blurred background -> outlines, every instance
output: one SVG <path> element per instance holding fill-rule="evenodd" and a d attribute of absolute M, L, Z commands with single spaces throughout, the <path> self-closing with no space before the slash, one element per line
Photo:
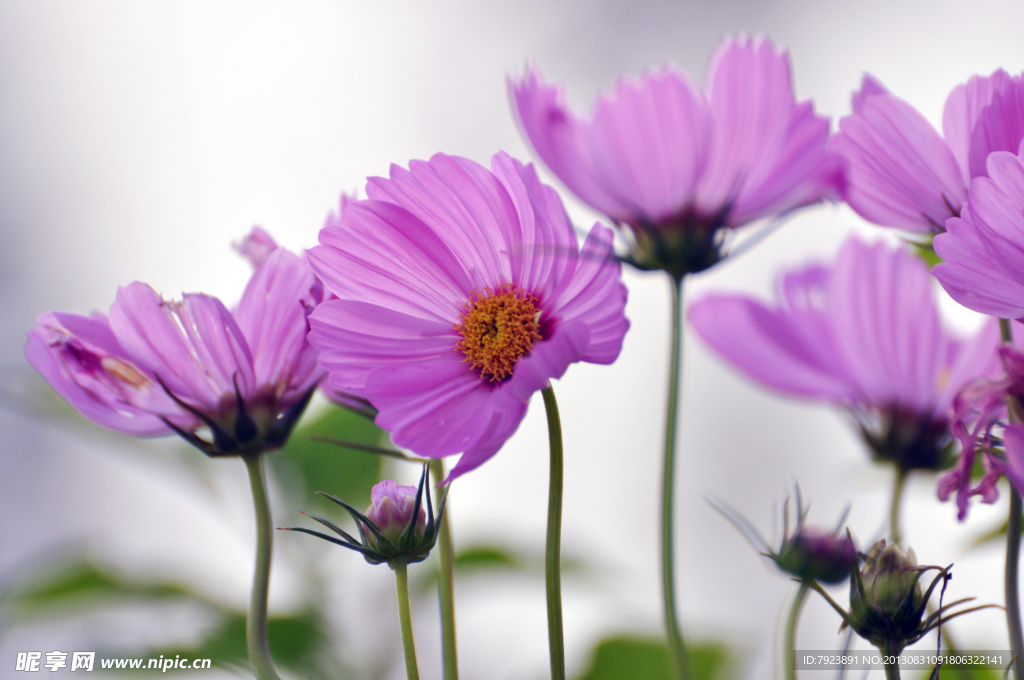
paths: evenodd
<path fill-rule="evenodd" d="M 619 77 L 672 61 L 699 80 L 724 33 L 763 32 L 791 50 L 797 94 L 837 121 L 866 70 L 938 125 L 946 94 L 972 74 L 1024 70 L 1021 3 L 869 0 L 541 1 L 482 3 L 470 0 L 260 1 L 0 0 L 0 678 L 12 677 L 17 651 L 94 650 L 109 656 L 210 656 L 217 668 L 194 677 L 244 677 L 240 630 L 251 576 L 255 533 L 245 471 L 238 460 L 209 460 L 175 440 L 138 441 L 106 432 L 73 414 L 28 367 L 21 351 L 35 317 L 49 310 L 107 310 L 119 285 L 141 279 L 169 297 L 200 290 L 236 302 L 248 277 L 248 265 L 229 248 L 256 223 L 293 250 L 310 246 L 341 192 L 361 191 L 365 177 L 440 151 L 486 161 L 498 149 L 532 160 L 509 111 L 505 78 L 532 60 L 582 109 Z M 770 395 L 736 374 L 691 336 L 687 338 L 679 479 L 679 575 L 683 624 L 719 678 L 777 676 L 780 627 L 796 586 L 753 550 L 705 500 L 712 497 L 734 507 L 775 542 L 781 537 L 781 502 L 798 482 L 815 524 L 832 525 L 849 503 L 849 525 L 862 547 L 883 533 L 892 474 L 870 462 L 846 417 L 833 409 Z M 565 432 L 564 598 L 567 665 L 572 678 L 612 678 L 593 668 L 597 645 L 633 673 L 614 677 L 657 677 L 640 665 L 662 630 L 658 560 L 658 482 L 669 332 L 667 277 L 628 272 L 630 329 L 619 361 L 610 368 L 576 364 L 556 386 Z M 533 680 L 548 675 L 542 565 L 548 452 L 540 396 L 519 431 L 496 458 L 454 485 L 449 507 L 460 564 L 455 588 L 462 677 Z M 290 677 L 403 678 L 391 573 L 305 535 L 278 534 L 271 592 L 272 640 Z M 385 474 L 412 484 L 418 470 L 309 442 L 310 432 L 331 432 L 374 443 L 380 434 L 366 423 L 318 404 L 269 472 L 277 525 L 301 524 L 300 510 L 329 512 L 317 488 L 366 504 L 371 484 Z M 958 525 L 954 506 L 935 499 L 935 478 L 919 474 L 910 481 L 903 528 L 922 564 L 956 564 L 948 597 L 1001 603 L 1002 544 L 980 540 L 1005 519 L 1005 501 L 976 508 Z M 832 255 L 849 232 L 892 239 L 840 205 L 804 210 L 753 250 L 692 279 L 690 296 L 721 289 L 769 296 L 780 268 Z M 432 561 L 411 568 L 418 645 L 424 678 L 440 678 L 440 644 Z M 801 649 L 834 649 L 843 645 L 838 616 L 812 596 L 800 630 Z M 950 628 L 964 648 L 1006 648 L 1003 614 L 994 610 L 973 615 Z M 968 333 L 979 320 L 946 300 L 949 323 Z M 587 226 L 598 217 L 563 192 L 574 221 Z"/>

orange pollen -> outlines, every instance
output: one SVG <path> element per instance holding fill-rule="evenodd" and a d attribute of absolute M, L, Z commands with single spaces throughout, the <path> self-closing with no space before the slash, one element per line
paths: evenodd
<path fill-rule="evenodd" d="M 456 347 L 480 374 L 491 382 L 501 382 L 511 377 L 517 361 L 530 354 L 533 344 L 542 338 L 539 329 L 539 311 L 536 297 L 517 288 L 512 284 L 507 284 L 496 289 L 487 288 L 484 294 L 473 293 L 459 322 L 454 327 L 461 337 Z"/>

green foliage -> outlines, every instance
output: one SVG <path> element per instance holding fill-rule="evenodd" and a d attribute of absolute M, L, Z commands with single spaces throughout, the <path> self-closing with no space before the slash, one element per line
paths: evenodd
<path fill-rule="evenodd" d="M 490 545 L 481 545 L 470 547 L 458 552 L 455 557 L 455 568 L 459 574 L 463 574 L 477 570 L 500 569 L 516 569 L 522 567 L 523 559 L 512 551 L 501 547 Z"/>
<path fill-rule="evenodd" d="M 113 572 L 86 561 L 74 561 L 42 578 L 35 578 L 17 585 L 3 597 L 2 604 L 10 609 L 15 617 L 35 616 L 54 608 L 88 607 L 100 603 L 139 599 L 159 599 L 190 596 L 186 589 L 178 585 L 163 583 L 145 584 L 130 581 Z"/>
<path fill-rule="evenodd" d="M 357 507 L 369 505 L 371 487 L 381 478 L 383 461 L 381 456 L 345 448 L 335 444 L 315 440 L 314 437 L 328 437 L 369 445 L 379 445 L 383 434 L 369 419 L 345 409 L 333 405 L 322 412 L 303 419 L 283 448 L 266 459 L 275 471 L 287 477 L 299 473 L 302 488 L 297 491 L 299 507 L 310 508 L 311 496 L 315 491 L 323 491 L 336 496 Z"/>
<path fill-rule="evenodd" d="M 671 680 L 668 646 L 663 640 L 625 636 L 614 636 L 600 641 L 594 651 L 591 668 L 576 680 Z M 688 644 L 688 650 L 693 680 L 716 680 L 721 677 L 729 664 L 729 652 L 723 644 L 711 643 Z"/>
<path fill-rule="evenodd" d="M 318 668 L 314 661 L 327 644 L 326 627 L 317 612 L 310 611 L 291 617 L 273 617 L 268 620 L 268 638 L 272 656 L 279 665 L 307 672 L 317 672 Z M 246 617 L 239 612 L 223 613 L 219 621 L 198 644 L 192 647 L 148 650 L 146 656 L 152 658 L 161 655 L 165 657 L 210 658 L 218 665 L 248 667 L 248 656 L 246 638 Z"/>

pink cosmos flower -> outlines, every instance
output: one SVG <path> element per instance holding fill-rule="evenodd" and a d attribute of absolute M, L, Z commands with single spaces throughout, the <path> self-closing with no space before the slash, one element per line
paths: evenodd
<path fill-rule="evenodd" d="M 910 105 L 893 95 L 876 79 L 865 74 L 861 89 L 853 95 L 853 113 L 840 121 L 840 130 L 831 140 L 830 147 L 843 155 L 849 163 L 844 199 L 864 218 L 877 224 L 928 234 L 945 231 L 947 219 L 960 215 L 971 179 L 986 174 L 986 159 L 991 152 L 1003 150 L 1016 151 L 1024 135 L 1024 80 L 999 70 L 987 77 L 976 76 L 953 90 L 946 101 L 943 119 L 943 137 Z"/>
<path fill-rule="evenodd" d="M 543 161 L 583 201 L 626 228 L 632 251 L 631 263 L 646 269 L 664 269 L 675 276 L 708 268 L 721 258 L 722 231 L 762 217 L 777 215 L 836 195 L 844 181 L 840 158 L 826 150 L 829 120 L 814 114 L 812 102 L 795 102 L 788 55 L 763 37 L 726 39 L 712 59 L 704 93 L 692 84 L 686 75 L 671 67 L 649 73 L 639 80 L 622 79 L 614 92 L 599 99 L 589 117 L 579 117 L 565 106 L 560 88 L 544 83 L 538 71 L 531 67 L 519 82 L 510 82 L 512 101 L 524 132 Z"/>
<path fill-rule="evenodd" d="M 933 273 L 950 295 L 964 306 L 986 314 L 1011 319 L 1024 318 L 1024 164 L 1021 157 L 1009 152 L 995 152 L 987 157 L 987 176 L 976 177 L 971 183 L 970 198 L 960 217 L 947 221 L 947 233 L 935 237 L 935 250 L 946 262 L 936 266 Z"/>
<path fill-rule="evenodd" d="M 176 432 L 209 455 L 237 454 L 282 446 L 323 374 L 316 361 L 316 351 L 306 342 L 307 316 L 324 295 L 306 260 L 282 248 L 274 248 L 255 270 L 233 314 L 216 298 L 202 294 L 186 294 L 181 301 L 165 301 L 148 285 L 136 281 L 120 289 L 108 316 L 53 312 L 40 316 L 25 345 L 26 358 L 80 414 L 105 427 L 142 436 L 159 436 Z M 195 432 L 203 427 L 209 429 L 210 441 Z"/>
<path fill-rule="evenodd" d="M 942 327 L 927 266 L 904 249 L 894 249 L 882 243 L 870 245 L 852 237 L 845 242 L 832 266 L 812 266 L 785 274 L 780 281 L 777 304 L 770 305 L 738 295 L 710 295 L 691 306 L 689 321 L 707 344 L 732 365 L 761 384 L 784 393 L 835 403 L 850 411 L 878 459 L 894 461 L 901 469 L 937 468 L 944 462 L 953 398 L 965 384 L 996 369 L 995 349 L 999 343 L 998 327 L 992 321 L 973 339 L 965 344 Z"/>
<path fill-rule="evenodd" d="M 392 165 L 390 179 L 370 178 L 366 191 L 368 199 L 348 204 L 339 221 L 321 230 L 320 245 L 308 251 L 313 269 L 337 299 L 322 303 L 311 316 L 310 342 L 321 351 L 320 364 L 329 372 L 328 387 L 366 397 L 378 411 L 377 424 L 391 433 L 394 443 L 431 458 L 464 453 L 451 476 L 461 475 L 491 458 L 518 427 L 533 392 L 543 388 L 576 361 L 609 364 L 617 358 L 628 323 L 623 314 L 626 294 L 613 253 L 611 231 L 596 224 L 580 251 L 572 226 L 555 191 L 539 182 L 534 169 L 500 152 L 492 158 L 491 171 L 468 159 L 437 154 L 428 161 L 413 161 L 408 170 Z"/>

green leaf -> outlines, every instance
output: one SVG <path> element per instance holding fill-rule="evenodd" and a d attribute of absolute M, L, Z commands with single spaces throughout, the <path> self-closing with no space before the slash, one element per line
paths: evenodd
<path fill-rule="evenodd" d="M 283 666 L 310 671 L 316 669 L 315 659 L 319 651 L 325 647 L 328 639 L 325 626 L 320 616 L 312 611 L 289 617 L 270 617 L 267 626 L 269 646 L 275 662 Z M 149 650 L 144 654 L 152 659 L 160 655 L 172 658 L 176 655 L 191 658 L 209 658 L 217 665 L 249 666 L 246 638 L 246 619 L 244 614 L 232 612 L 223 616 L 218 624 L 194 647 Z"/>
<path fill-rule="evenodd" d="M 276 468 L 275 472 L 286 477 L 297 472 L 301 480 L 298 502 L 300 507 L 309 503 L 312 492 L 323 491 L 335 495 L 356 506 L 369 505 L 371 488 L 381 477 L 383 460 L 381 456 L 345 448 L 329 443 L 310 440 L 316 436 L 326 436 L 368 445 L 380 445 L 383 432 L 366 418 L 340 407 L 332 405 L 318 414 L 304 417 L 285 446 L 279 452 L 268 457 L 268 462 Z"/>
<path fill-rule="evenodd" d="M 577 680 L 671 680 L 668 645 L 662 640 L 624 635 L 607 638 L 599 642 L 594 651 L 591 668 Z M 728 648 L 719 643 L 706 642 L 688 645 L 688 650 L 693 680 L 714 680 L 721 677 L 729 662 Z"/>
<path fill-rule="evenodd" d="M 477 570 L 498 569 L 517 569 L 522 567 L 523 559 L 515 554 L 510 550 L 491 545 L 470 546 L 455 555 L 455 568 L 460 575 Z"/>
<path fill-rule="evenodd" d="M 41 578 L 31 578 L 14 586 L 2 599 L 4 605 L 11 608 L 16 614 L 39 616 L 49 609 L 58 609 L 62 611 L 76 607 L 104 605 L 127 599 L 155 599 L 196 597 L 185 588 L 176 584 L 134 582 L 108 570 L 84 560 L 77 560 Z"/>

